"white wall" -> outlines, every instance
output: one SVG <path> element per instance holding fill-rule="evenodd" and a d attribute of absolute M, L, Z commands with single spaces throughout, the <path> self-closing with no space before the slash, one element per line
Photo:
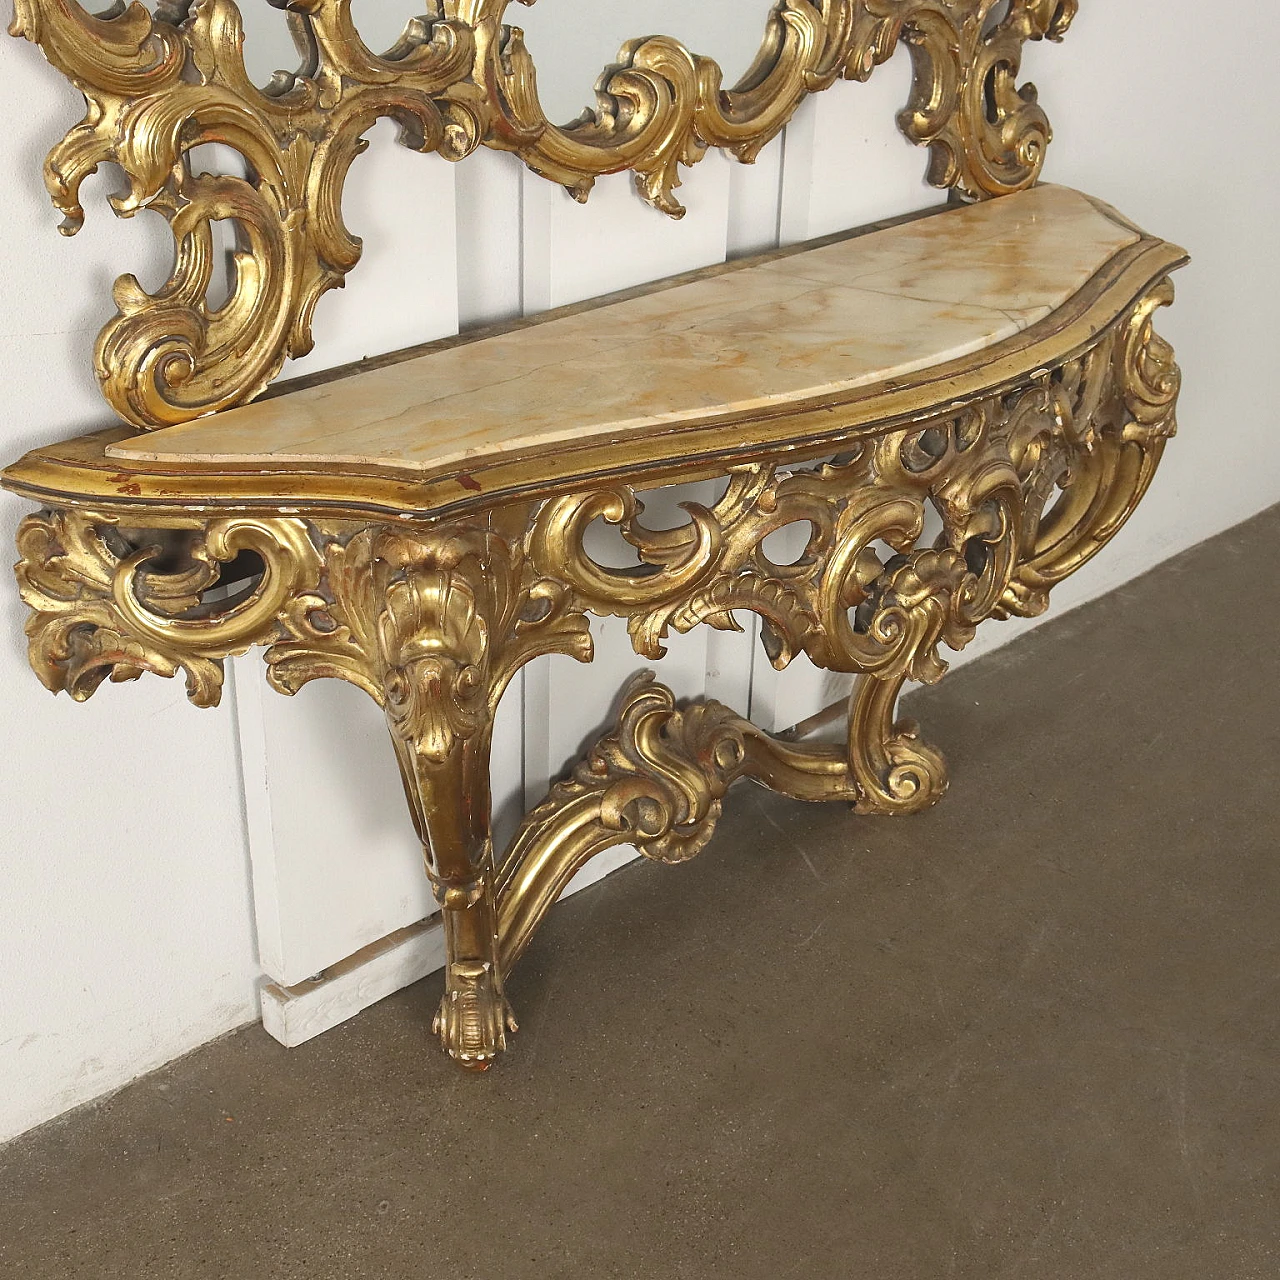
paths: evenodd
<path fill-rule="evenodd" d="M 380 836 L 361 851 L 357 835 L 368 830 L 369 786 L 395 793 L 384 750 L 376 710 L 346 689 L 255 701 L 258 667 L 236 668 L 248 716 L 187 708 L 180 684 L 154 680 L 103 689 L 86 707 L 48 697 L 26 667 L 17 594 L 0 583 L 0 719 L 6 746 L 0 771 L 0 937 L 6 940 L 0 1009 L 0 1138 L 104 1091 L 255 1015 L 256 956 L 237 739 L 245 731 L 256 870 L 280 869 L 283 900 L 258 902 L 277 929 L 298 931 L 292 964 L 305 966 L 422 913 L 415 851 L 398 816 L 378 803 Z M 1099 194 L 1154 231 L 1190 247 L 1196 263 L 1179 277 L 1179 306 L 1160 320 L 1185 366 L 1182 430 L 1145 505 L 1111 549 L 1055 594 L 1055 613 L 1113 587 L 1170 555 L 1280 499 L 1280 437 L 1273 400 L 1265 395 L 1280 271 L 1273 233 L 1278 190 L 1273 144 L 1253 123 L 1269 120 L 1270 86 L 1249 65 L 1280 36 L 1280 9 L 1264 0 L 1234 7 L 1231 22 L 1213 21 L 1195 0 L 1117 0 L 1086 4 L 1065 46 L 1032 47 L 1027 64 L 1058 131 L 1046 176 Z M 349 219 L 370 243 L 347 291 L 323 303 L 317 366 L 422 339 L 469 321 L 538 308 L 787 239 L 804 238 L 932 201 L 918 182 L 925 157 L 893 138 L 892 109 L 905 98 L 906 60 L 899 57 L 868 86 L 844 85 L 811 102 L 753 171 L 710 158 L 680 189 L 691 216 L 677 225 L 637 205 L 617 178 L 584 210 L 519 170 L 509 156 L 481 155 L 458 170 L 375 143 Z M 74 241 L 60 240 L 38 176 L 43 151 L 79 113 L 77 95 L 24 44 L 0 39 L 0 165 L 6 266 L 0 277 L 0 450 L 4 456 L 105 420 L 89 370 L 92 335 L 109 314 L 108 281 L 125 269 L 154 282 L 162 273 L 168 234 L 147 216 L 119 224 L 91 192 L 88 226 Z M 592 725 L 559 704 L 557 688 L 583 689 L 583 674 L 552 660 L 515 688 L 501 743 L 501 790 L 537 789 Z M 731 639 L 692 637 L 677 660 L 681 682 L 752 692 L 753 713 L 768 723 L 791 723 L 821 706 L 834 687 L 803 668 L 778 680 Z M 388 888 L 343 916 L 311 889 L 331 874 L 364 881 L 378 858 Z M 609 689 L 638 664 L 613 640 L 591 683 Z M 387 218 L 377 198 L 387 180 L 434 217 Z M 25 504 L 0 498 L 0 538 L 9 540 Z M 1017 634 L 1020 626 L 988 627 L 970 652 L 980 652 Z M 394 263 L 430 264 L 424 279 L 397 279 Z M 304 742 L 315 770 L 290 768 Z M 387 307 L 383 287 L 400 287 L 405 305 Z M 623 249 L 608 229 L 621 218 L 627 231 Z M 263 943 L 282 955 L 284 933 Z"/>
<path fill-rule="evenodd" d="M 1089 573 L 1093 584 L 1111 586 L 1280 500 L 1280 423 L 1269 375 L 1275 361 L 1280 265 L 1276 228 L 1280 207 L 1280 170 L 1275 139 L 1268 132 L 1275 78 L 1265 67 L 1280 40 L 1280 7 L 1271 0 L 1249 0 L 1230 7 L 1230 20 L 1192 0 L 1113 0 L 1086 4 L 1064 45 L 1033 47 L 1027 62 L 1056 128 L 1048 171 L 1053 180 L 1083 188 L 1115 204 L 1139 224 L 1190 249 L 1194 262 L 1176 277 L 1177 304 L 1157 321 L 1177 350 L 1185 376 L 1179 439 L 1169 449 L 1153 490 L 1130 524 Z M 1064 603 L 1091 589 L 1087 579 L 1061 593 Z"/>
<path fill-rule="evenodd" d="M 7 572 L 0 593 L 0 1139 L 126 1081 L 255 1016 L 257 976 L 234 718 L 230 707 L 199 714 L 187 705 L 181 681 L 107 686 L 85 707 L 47 693 L 28 669 L 22 627 L 25 611 Z M 0 37 L 0 223 L 5 255 L 0 277 L 0 450 L 6 462 L 30 447 L 106 421 L 91 370 L 91 349 L 112 278 L 128 266 L 147 279 L 163 278 L 171 237 L 157 216 L 120 224 L 98 207 L 80 237 L 63 241 L 40 180 L 40 163 L 58 128 L 79 118 L 83 100 L 26 45 Z M 14 530 L 28 506 L 5 494 L 0 501 L 0 544 L 9 563 Z M 101 199 L 102 182 L 94 180 L 93 201 Z"/>

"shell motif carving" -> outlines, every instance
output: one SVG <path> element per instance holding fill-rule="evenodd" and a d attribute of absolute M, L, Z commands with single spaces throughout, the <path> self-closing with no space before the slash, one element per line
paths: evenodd
<path fill-rule="evenodd" d="M 488 724 L 507 685 L 519 667 L 537 654 L 559 652 L 589 662 L 592 648 L 588 623 L 560 585 L 533 577 L 517 533 L 507 538 L 479 524 L 407 530 L 372 525 L 345 539 L 340 533 L 325 539 L 322 599 L 288 638 L 273 645 L 267 655 L 272 685 L 291 694 L 313 679 L 337 676 L 365 690 L 385 709 L 393 736 L 426 763 L 442 764 Z"/>

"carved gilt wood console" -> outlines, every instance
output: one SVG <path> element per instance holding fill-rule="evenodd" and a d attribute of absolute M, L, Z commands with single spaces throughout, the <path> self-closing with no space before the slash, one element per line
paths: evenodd
<path fill-rule="evenodd" d="M 964 647 L 984 619 L 1041 613 L 1052 588 L 1109 542 L 1141 500 L 1174 428 L 1179 370 L 1151 324 L 1185 255 L 1081 194 L 1037 183 L 1050 131 L 1032 90 L 1015 85 L 1023 41 L 1063 35 L 1076 3 L 1015 0 L 997 20 L 993 0 L 782 0 L 755 66 L 737 90 L 721 92 L 716 66 L 664 38 L 633 42 L 601 80 L 596 118 L 555 129 L 542 117 L 519 32 L 502 24 L 504 0 L 448 0 L 380 58 L 360 43 L 346 0 L 290 0 L 286 7 L 309 63 L 266 93 L 250 85 L 240 63 L 239 11 L 227 0 L 87 16 L 70 0 L 18 0 L 16 26 L 85 91 L 91 110 L 49 158 L 49 188 L 75 230 L 79 182 L 101 161 L 115 160 L 132 182 L 119 213 L 150 205 L 170 217 L 178 248 L 173 278 L 153 296 L 125 276 L 97 350 L 97 374 L 121 424 L 31 453 L 4 473 L 6 486 L 43 506 L 20 527 L 18 581 L 28 606 L 32 666 L 50 689 L 86 699 L 102 681 L 182 673 L 197 706 L 218 702 L 224 657 L 264 646 L 272 685 L 286 694 L 321 676 L 354 682 L 383 707 L 446 930 L 448 964 L 437 1026 L 447 1052 L 467 1066 L 488 1066 L 516 1026 L 502 985 L 549 907 L 586 860 L 619 843 L 665 863 L 692 858 L 709 840 L 729 786 L 744 777 L 802 800 L 844 800 L 860 814 L 909 814 L 936 802 L 947 786 L 942 759 L 894 709 L 903 684 L 942 676 L 941 646 Z M 643 197 L 672 214 L 678 169 L 715 145 L 749 161 L 809 91 L 870 74 L 902 40 L 911 49 L 916 81 L 901 127 L 931 150 L 929 179 L 965 198 L 942 212 L 764 257 L 398 356 L 249 403 L 307 342 L 312 308 L 360 256 L 339 215 L 342 180 L 362 132 L 381 114 L 399 119 L 411 144 L 459 158 L 479 144 L 505 148 L 584 198 L 597 174 L 632 168 Z M 529 814 L 505 852 L 491 846 L 488 760 L 495 709 L 514 673 L 540 653 L 592 659 L 588 615 L 625 617 L 637 653 L 658 658 L 671 632 L 737 627 L 740 612 L 758 613 L 769 658 L 781 668 L 802 652 L 821 668 L 858 674 L 843 747 L 779 741 L 717 702 L 680 706 L 662 684 L 633 682 L 615 726 Z M 646 528 L 640 491 L 687 479 L 718 480 L 720 496 L 673 529 Z M 245 238 L 230 301 L 210 307 L 211 219 L 235 218 Z M 583 539 L 596 520 L 616 526 L 639 555 L 632 570 L 598 564 Z M 188 151 L 216 139 L 244 155 L 250 177 L 194 176 Z M 808 545 L 794 564 L 775 564 L 763 545 L 773 531 L 806 524 Z"/>

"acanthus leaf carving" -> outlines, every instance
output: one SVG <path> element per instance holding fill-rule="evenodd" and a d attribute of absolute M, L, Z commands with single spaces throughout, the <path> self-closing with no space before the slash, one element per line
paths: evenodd
<path fill-rule="evenodd" d="M 597 836 L 615 844 L 626 837 L 649 859 L 673 864 L 691 859 L 705 847 L 719 818 L 724 791 L 741 772 L 747 755 L 741 718 L 719 703 L 696 703 L 678 710 L 672 691 L 646 673 L 633 680 L 624 692 L 616 727 L 593 746 L 566 779 L 554 785 L 545 804 L 529 816 L 533 823 L 567 809 L 585 809 L 600 829 Z"/>
<path fill-rule="evenodd" d="M 1053 587 L 1113 537 L 1143 497 L 1174 427 L 1180 372 L 1152 319 L 1173 294 L 1164 280 L 1057 364 L 906 423 L 897 419 L 823 464 L 760 462 L 728 467 L 719 501 L 685 506 L 686 523 L 657 531 L 643 525 L 643 499 L 624 483 L 535 500 L 508 500 L 466 516 L 367 524 L 349 517 L 209 513 L 126 504 L 99 511 L 74 508 L 31 516 L 20 526 L 18 578 L 30 610 L 31 661 L 47 687 L 88 698 L 103 680 L 185 672 L 194 702 L 216 703 L 224 657 L 264 644 L 272 683 L 287 693 L 320 676 L 346 678 L 384 706 L 432 885 L 443 911 L 448 967 L 436 1025 L 448 1051 L 469 1068 L 487 1067 L 515 1027 L 502 981 L 552 902 L 587 858 L 624 842 L 660 862 L 683 862 L 707 845 L 729 786 L 742 777 L 804 800 L 849 802 L 859 814 L 911 814 L 938 800 L 948 785 L 943 759 L 895 709 L 907 681 L 933 682 L 945 672 L 942 649 L 963 647 L 984 619 L 1042 611 Z M 628 689 L 619 722 L 524 820 L 505 858 L 495 859 L 489 816 L 488 745 L 499 698 L 520 664 L 543 652 L 591 659 L 588 612 L 627 618 L 638 651 L 658 650 L 671 629 L 735 625 L 739 609 L 758 612 L 775 662 L 805 653 L 827 669 L 858 673 L 841 746 L 773 737 L 717 702 L 679 706 L 670 690 L 642 680 Z M 630 571 L 593 562 L 583 536 L 596 518 L 613 522 L 640 559 Z M 804 548 L 790 563 L 774 563 L 764 542 L 789 524 L 806 525 Z"/>
<path fill-rule="evenodd" d="M 509 681 L 521 665 L 540 653 L 560 652 L 588 662 L 592 653 L 589 624 L 561 584 L 532 574 L 519 536 L 505 537 L 482 522 L 409 529 L 375 525 L 326 541 L 323 593 L 305 615 L 296 617 L 291 635 L 268 650 L 271 683 L 282 692 L 294 693 L 312 679 L 337 676 L 365 690 L 385 709 L 393 735 L 424 760 L 440 764 L 487 725 Z"/>

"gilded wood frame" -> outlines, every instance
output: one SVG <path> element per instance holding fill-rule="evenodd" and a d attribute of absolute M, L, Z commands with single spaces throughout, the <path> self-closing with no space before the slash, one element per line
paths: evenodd
<path fill-rule="evenodd" d="M 511 0 L 440 0 L 436 14 L 412 21 L 394 48 L 378 56 L 360 39 L 349 0 L 270 0 L 287 11 L 303 67 L 259 89 L 244 72 L 242 16 L 234 0 L 164 0 L 154 16 L 136 2 L 91 17 L 75 0 L 16 0 L 12 33 L 30 39 L 86 95 L 88 114 L 49 154 L 44 177 L 68 235 L 85 219 L 78 195 L 85 178 L 106 161 L 121 166 L 130 184 L 111 204 L 125 218 L 146 207 L 167 217 L 177 246 L 173 274 L 154 294 L 127 274 L 114 285 L 118 313 L 97 338 L 94 363 L 104 396 L 123 421 L 145 428 L 169 425 L 252 400 L 278 375 L 286 359 L 308 353 L 315 305 L 358 263 L 362 245 L 342 224 L 341 191 L 364 134 L 380 116 L 397 120 L 405 145 L 458 161 L 482 145 L 514 152 L 533 170 L 585 200 L 598 176 L 630 169 L 643 198 L 677 218 L 680 171 L 716 147 L 747 163 L 783 128 L 802 98 L 844 79 L 864 80 L 903 43 L 910 49 L 915 82 L 898 124 L 908 139 L 929 148 L 928 181 L 973 200 L 1010 193 L 1036 182 L 1052 132 L 1032 86 L 1017 84 L 1024 42 L 1064 36 L 1079 0 L 1011 0 L 1002 15 L 999 0 L 779 0 L 768 20 L 756 62 L 738 85 L 725 90 L 718 65 L 665 36 L 630 41 L 598 81 L 596 112 L 564 127 L 548 121 L 537 99 L 535 70 L 518 27 L 506 23 Z M 207 298 L 217 264 L 212 224 L 224 218 L 235 222 L 241 246 L 229 300 L 215 308 Z M 248 177 L 194 172 L 192 148 L 216 141 L 242 156 Z"/>

